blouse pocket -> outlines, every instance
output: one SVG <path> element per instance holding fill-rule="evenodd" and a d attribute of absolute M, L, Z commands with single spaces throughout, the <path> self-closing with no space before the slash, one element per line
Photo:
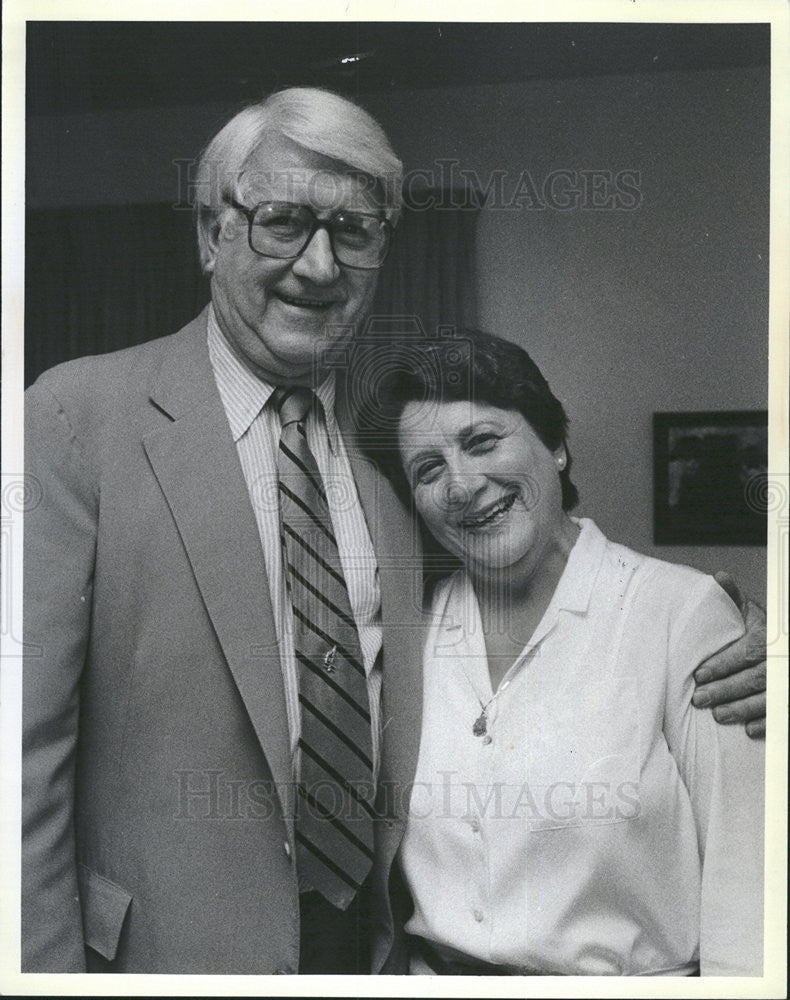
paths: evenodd
<path fill-rule="evenodd" d="M 543 711 L 531 714 L 532 726 L 527 741 L 527 765 L 529 804 L 529 828 L 534 831 L 593 825 L 607 825 L 629 821 L 639 816 L 640 747 L 638 689 L 636 677 L 612 676 L 577 678 L 576 687 L 560 686 L 554 691 L 542 678 L 540 697 Z"/>

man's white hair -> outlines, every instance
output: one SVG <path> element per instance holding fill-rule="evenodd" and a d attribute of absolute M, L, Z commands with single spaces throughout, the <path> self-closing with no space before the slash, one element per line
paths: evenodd
<path fill-rule="evenodd" d="M 273 134 L 283 136 L 305 149 L 335 160 L 345 168 L 364 173 L 376 181 L 376 189 L 389 219 L 394 225 L 401 211 L 403 167 L 381 126 L 360 106 L 333 92 L 319 88 L 294 87 L 279 91 L 239 112 L 221 129 L 204 150 L 198 166 L 195 188 L 197 194 L 196 213 L 201 262 L 205 268 L 210 255 L 208 244 L 208 229 L 227 207 L 229 198 L 240 200 L 239 183 L 246 166 L 265 136 Z"/>

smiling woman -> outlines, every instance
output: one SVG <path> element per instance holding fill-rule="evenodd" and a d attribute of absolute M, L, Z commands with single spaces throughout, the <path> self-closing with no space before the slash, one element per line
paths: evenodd
<path fill-rule="evenodd" d="M 568 519 L 562 510 L 558 472 L 567 463 L 564 444 L 550 452 L 520 413 L 481 403 L 448 402 L 437 408 L 436 418 L 430 430 L 421 433 L 410 427 L 420 406 L 414 402 L 407 404 L 401 417 L 399 435 L 401 459 L 412 488 L 418 512 L 434 535 L 447 549 L 484 573 L 487 568 L 515 567 L 530 553 L 535 560 L 536 533 L 562 534 Z"/>
<path fill-rule="evenodd" d="M 369 455 L 382 465 L 427 531 L 458 564 L 429 594 L 430 624 L 424 647 L 423 715 L 418 761 L 395 878 L 380 872 L 379 884 L 405 885 L 411 899 L 404 925 L 412 973 L 614 975 L 759 974 L 762 960 L 762 746 L 692 706 L 693 672 L 703 660 L 744 633 L 739 612 L 713 579 L 693 570 L 652 559 L 607 540 L 591 520 L 569 515 L 578 496 L 568 474 L 567 416 L 534 362 L 517 345 L 476 331 L 462 331 L 456 336 L 397 345 L 389 359 L 379 358 L 359 424 Z M 381 952 L 393 949 L 393 937 L 382 933 Z"/>

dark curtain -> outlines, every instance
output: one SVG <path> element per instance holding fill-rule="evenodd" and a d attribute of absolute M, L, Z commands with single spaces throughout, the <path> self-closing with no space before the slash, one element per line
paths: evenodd
<path fill-rule="evenodd" d="M 191 212 L 175 210 L 169 205 L 102 206 L 29 211 L 27 217 L 25 320 L 26 385 L 50 366 L 76 357 L 119 349 L 175 332 L 197 314 L 209 300 L 209 281 L 201 274 Z"/>
<path fill-rule="evenodd" d="M 439 326 L 475 326 L 477 322 L 477 304 L 475 270 L 475 237 L 478 211 L 464 202 L 466 192 L 444 192 L 432 191 L 421 194 L 419 204 L 432 206 L 424 208 L 406 204 L 395 233 L 389 257 L 382 270 L 373 311 L 374 317 L 400 317 L 404 332 L 408 331 L 411 320 L 416 319 L 424 333 L 434 336 Z M 394 333 L 399 324 L 394 322 Z"/>
<path fill-rule="evenodd" d="M 49 367 L 72 358 L 119 349 L 171 333 L 192 319 L 210 299 L 208 280 L 200 273 L 192 216 L 167 204 L 84 207 L 27 211 L 25 330 L 26 386 Z M 474 241 L 475 211 L 441 206 L 426 210 L 406 207 L 396 232 L 391 254 L 381 274 L 375 307 L 376 316 L 417 318 L 425 332 L 434 333 L 438 324 L 475 324 Z"/>

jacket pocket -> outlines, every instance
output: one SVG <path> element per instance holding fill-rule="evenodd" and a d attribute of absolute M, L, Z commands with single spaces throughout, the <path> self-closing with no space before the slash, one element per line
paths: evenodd
<path fill-rule="evenodd" d="M 86 867 L 82 864 L 78 864 L 78 873 L 85 944 L 111 962 L 115 958 L 123 925 L 132 897 L 126 890 Z"/>

